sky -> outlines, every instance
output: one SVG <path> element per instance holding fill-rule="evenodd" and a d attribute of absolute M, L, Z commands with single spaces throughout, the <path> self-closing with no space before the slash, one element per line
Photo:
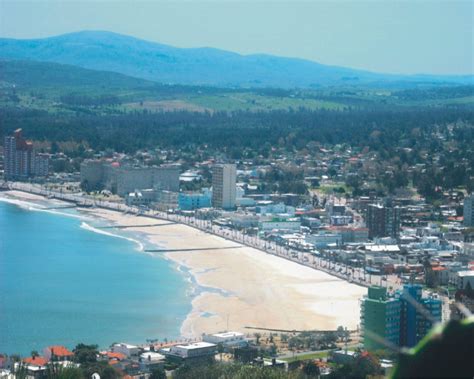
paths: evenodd
<path fill-rule="evenodd" d="M 218 1 L 178 0 L 170 1 L 156 0 L 152 1 L 130 0 L 119 1 L 69 0 L 56 1 L 42 0 L 0 0 L 0 36 L 12 38 L 40 38 L 83 30 L 106 30 L 179 47 L 214 47 L 245 54 L 262 53 L 313 60 L 325 64 L 349 67 L 387 73 L 414 74 L 418 73 L 435 74 L 474 74 L 474 1 L 379 0 L 367 1 L 346 0 L 318 1 L 288 1 L 278 0 L 242 1 L 222 0 Z"/>

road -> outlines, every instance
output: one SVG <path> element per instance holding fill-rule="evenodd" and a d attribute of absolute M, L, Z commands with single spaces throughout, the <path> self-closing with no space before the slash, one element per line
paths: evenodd
<path fill-rule="evenodd" d="M 302 265 L 325 272 L 331 275 L 358 285 L 368 287 L 372 285 L 378 285 L 398 289 L 401 285 L 396 275 L 368 275 L 362 267 L 355 267 L 336 262 L 320 256 L 278 244 L 272 241 L 266 240 L 257 236 L 245 234 L 235 229 L 214 224 L 210 221 L 182 215 L 152 210 L 145 210 L 120 203 L 98 200 L 82 194 L 52 191 L 35 184 L 11 182 L 9 188 L 40 195 L 77 204 L 81 206 L 97 207 L 121 212 L 146 216 L 152 218 L 184 224 L 240 244 L 245 245 Z"/>

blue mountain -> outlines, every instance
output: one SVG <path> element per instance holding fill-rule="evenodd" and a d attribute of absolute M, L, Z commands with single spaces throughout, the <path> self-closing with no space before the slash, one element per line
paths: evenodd
<path fill-rule="evenodd" d="M 281 87 L 285 88 L 300 87 L 304 88 L 334 85 L 405 83 L 473 83 L 473 76 L 438 76 L 424 75 L 408 76 L 381 74 L 341 67 L 325 65 L 303 59 L 287 58 L 261 54 L 244 55 L 212 48 L 180 48 L 139 39 L 132 37 L 104 31 L 84 31 L 41 39 L 0 39 L 0 58 L 41 61 L 68 64 L 90 69 L 116 72 L 130 76 L 168 84 L 205 85 L 228 87 Z"/>

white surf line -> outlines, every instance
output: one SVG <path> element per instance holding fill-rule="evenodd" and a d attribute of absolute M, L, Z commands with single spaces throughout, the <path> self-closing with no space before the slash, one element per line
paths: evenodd
<path fill-rule="evenodd" d="M 117 238 L 124 239 L 130 241 L 134 243 L 138 246 L 138 251 L 145 253 L 144 245 L 140 240 L 125 236 L 118 234 L 116 234 L 94 227 L 86 222 L 82 222 L 80 226 L 80 227 L 84 229 L 95 233 L 104 235 Z M 146 254 L 152 256 L 154 255 L 152 254 Z"/>

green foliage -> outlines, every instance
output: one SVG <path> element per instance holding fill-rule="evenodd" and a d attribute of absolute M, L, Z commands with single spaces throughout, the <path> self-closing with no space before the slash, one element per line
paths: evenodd
<path fill-rule="evenodd" d="M 84 364 L 94 363 L 97 362 L 97 354 L 99 353 L 98 349 L 98 345 L 88 345 L 81 343 L 80 342 L 73 350 L 74 354 L 74 358 L 77 363 Z"/>
<path fill-rule="evenodd" d="M 314 361 L 309 361 L 304 363 L 303 362 L 302 371 L 303 373 L 306 377 L 311 378 L 315 378 L 319 376 L 320 374 L 320 370 L 316 363 L 312 362 Z"/>
<path fill-rule="evenodd" d="M 46 375 L 47 379 L 81 379 L 85 378 L 85 376 L 82 369 L 72 365 L 64 366 L 58 362 L 50 362 L 47 366 Z"/>
<path fill-rule="evenodd" d="M 472 359 L 474 348 L 474 317 L 472 316 L 461 321 L 451 321 L 445 326 L 440 326 L 428 335 L 414 348 L 400 356 L 398 365 L 393 373 L 392 378 L 409 378 L 413 377 L 436 378 L 470 378 L 474 377 L 474 360 Z"/>
<path fill-rule="evenodd" d="M 303 379 L 301 372 L 292 372 L 288 373 L 280 369 L 267 367 L 261 367 L 238 364 L 215 363 L 214 365 L 193 367 L 189 366 L 183 366 L 174 372 L 173 379 L 246 379 Z"/>
<path fill-rule="evenodd" d="M 166 379 L 166 374 L 164 370 L 162 369 L 154 369 L 151 371 L 150 378 L 148 379 Z"/>
<path fill-rule="evenodd" d="M 328 377 L 330 379 L 352 379 L 365 378 L 370 375 L 380 375 L 382 371 L 379 363 L 378 358 L 373 355 L 366 352 L 358 354 L 357 358 L 350 363 L 338 366 L 332 371 Z"/>

